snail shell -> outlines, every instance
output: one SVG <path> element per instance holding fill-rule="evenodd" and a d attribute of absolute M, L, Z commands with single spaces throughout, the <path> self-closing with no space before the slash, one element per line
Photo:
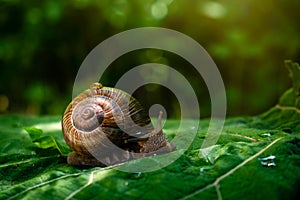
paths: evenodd
<path fill-rule="evenodd" d="M 62 128 L 64 139 L 73 151 L 68 156 L 68 163 L 72 165 L 112 165 L 141 157 L 173 151 L 176 147 L 167 141 L 164 133 L 162 132 L 161 121 L 162 111 L 159 115 L 157 128 L 153 128 L 150 118 L 138 101 L 125 92 L 114 88 L 104 87 L 99 83 L 94 83 L 87 90 L 75 97 L 71 103 L 67 107 L 62 119 Z"/>

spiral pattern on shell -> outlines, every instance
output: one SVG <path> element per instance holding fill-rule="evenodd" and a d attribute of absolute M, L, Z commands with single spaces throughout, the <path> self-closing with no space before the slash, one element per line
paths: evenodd
<path fill-rule="evenodd" d="M 74 152 L 68 156 L 68 163 L 78 165 L 98 165 L 98 161 L 89 161 L 88 158 L 99 157 L 107 157 L 105 161 L 105 165 L 109 165 L 114 163 L 126 161 L 130 159 L 130 152 L 138 153 L 145 152 L 143 153 L 154 151 L 168 144 L 164 135 L 160 129 L 157 135 L 152 125 L 150 118 L 138 101 L 125 92 L 114 88 L 103 87 L 100 83 L 95 83 L 87 90 L 76 97 L 67 107 L 62 120 L 62 126 L 64 139 Z M 127 153 L 114 152 L 110 150 L 116 146 L 124 150 Z"/>
<path fill-rule="evenodd" d="M 94 98 L 88 98 L 78 103 L 74 109 L 73 113 L 72 118 L 73 123 L 76 128 L 82 131 L 91 131 L 95 129 L 101 125 L 104 119 L 104 112 L 101 106 L 96 102 Z"/>

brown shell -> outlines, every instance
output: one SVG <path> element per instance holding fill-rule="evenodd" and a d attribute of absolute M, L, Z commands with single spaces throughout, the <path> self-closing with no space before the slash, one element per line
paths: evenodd
<path fill-rule="evenodd" d="M 130 152 L 139 153 L 146 153 L 158 150 L 162 146 L 170 146 L 161 130 L 157 132 L 153 127 L 150 119 L 148 115 L 137 100 L 132 97 L 127 93 L 121 90 L 113 88 L 105 87 L 98 83 L 94 83 L 90 88 L 77 96 L 67 107 L 63 116 L 62 123 L 62 127 L 64 138 L 73 151 L 68 157 L 68 163 L 75 165 L 97 165 L 102 163 L 108 165 L 132 159 Z M 100 157 L 102 161 L 97 161 Z M 116 145 L 118 149 L 114 150 Z"/>

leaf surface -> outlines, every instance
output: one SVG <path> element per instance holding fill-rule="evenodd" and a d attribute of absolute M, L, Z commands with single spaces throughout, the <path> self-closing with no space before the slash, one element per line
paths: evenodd
<path fill-rule="evenodd" d="M 5 116 L 0 117 L 0 199 L 138 199 L 288 199 L 292 199 L 297 196 L 297 191 L 300 185 L 300 113 L 299 109 L 300 73 L 299 65 L 288 60 L 286 63 L 293 81 L 293 87 L 281 96 L 278 104 L 263 114 L 253 117 L 239 117 L 227 119 L 223 130 L 217 143 L 211 147 L 207 156 L 202 156 L 200 147 L 205 137 L 210 120 L 200 120 L 197 136 L 188 150 L 178 159 L 170 165 L 157 171 L 145 173 L 128 173 L 117 170 L 119 166 L 86 168 L 76 168 L 66 163 L 66 155 L 69 150 L 64 142 L 60 125 L 61 116 L 45 117 Z M 171 137 L 181 121 L 175 120 L 168 120 L 164 127 L 165 132 Z M 262 160 L 269 163 L 268 156 L 276 157 L 270 166 L 262 164 Z M 190 131 L 189 123 L 185 123 L 185 131 Z M 156 157 L 150 157 L 150 161 L 157 162 Z M 131 162 L 143 162 L 142 158 Z M 171 154 L 181 153 L 179 149 Z"/>

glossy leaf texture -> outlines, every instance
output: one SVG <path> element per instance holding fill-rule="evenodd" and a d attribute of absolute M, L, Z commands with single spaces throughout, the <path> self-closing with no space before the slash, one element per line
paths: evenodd
<path fill-rule="evenodd" d="M 300 88 L 300 69 L 298 64 L 288 61 L 286 63 L 294 86 L 281 97 L 278 104 L 263 114 L 252 117 L 239 117 L 227 119 L 223 130 L 217 143 L 210 147 L 209 154 L 205 157 L 201 156 L 201 144 L 204 140 L 210 120 L 200 120 L 198 134 L 189 149 L 177 160 L 167 167 L 153 172 L 143 173 L 128 173 L 117 170 L 116 166 L 108 167 L 78 168 L 67 165 L 65 154 L 61 151 L 59 145 L 46 146 L 47 148 L 39 143 L 42 137 L 51 137 L 55 143 L 66 148 L 61 132 L 60 121 L 61 117 L 38 117 L 4 116 L 0 117 L 0 199 L 138 199 L 289 199 L 293 199 L 299 195 L 298 189 L 300 185 L 300 109 L 299 104 L 300 98 L 299 94 Z M 175 120 L 168 120 L 164 127 L 165 132 L 171 137 L 181 121 Z M 189 124 L 185 123 L 186 132 L 190 130 Z M 131 162 L 142 162 L 143 158 Z M 151 157 L 154 163 L 157 157 Z M 22 128 L 27 126 L 27 132 Z M 174 154 L 182 151 L 178 149 Z"/>

